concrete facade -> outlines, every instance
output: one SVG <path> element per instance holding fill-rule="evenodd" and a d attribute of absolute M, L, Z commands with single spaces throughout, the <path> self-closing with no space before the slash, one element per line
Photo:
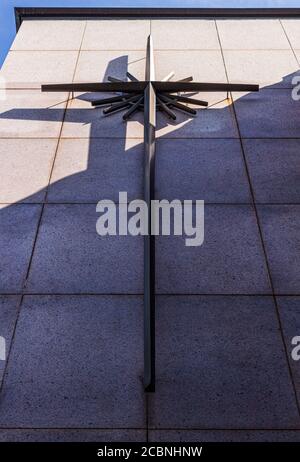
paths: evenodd
<path fill-rule="evenodd" d="M 300 334 L 300 103 L 291 98 L 292 78 L 298 75 L 300 55 L 300 19 L 277 19 L 63 20 L 24 20 L 0 73 L 0 168 L 0 335 L 6 338 L 7 361 L 0 361 L 0 441 L 300 441 L 300 365 L 291 359 L 291 339 Z M 156 198 L 205 199 L 205 240 L 202 247 L 186 248 L 181 237 L 157 237 L 157 390 L 148 396 L 143 391 L 143 238 L 122 236 L 100 238 L 96 233 L 96 204 L 101 198 L 117 200 L 119 191 L 127 191 L 129 200 L 143 196 L 143 114 L 138 114 L 125 124 L 120 114 L 107 118 L 89 103 L 100 95 L 86 94 L 40 93 L 40 84 L 103 80 L 110 74 L 124 79 L 127 70 L 138 77 L 143 78 L 146 40 L 151 31 L 154 40 L 156 72 L 159 79 L 173 70 L 177 79 L 192 75 L 195 80 L 259 83 L 263 90 L 254 94 L 202 94 L 195 97 L 209 100 L 209 108 L 199 110 L 196 119 L 178 113 L 176 124 L 157 114 Z"/>

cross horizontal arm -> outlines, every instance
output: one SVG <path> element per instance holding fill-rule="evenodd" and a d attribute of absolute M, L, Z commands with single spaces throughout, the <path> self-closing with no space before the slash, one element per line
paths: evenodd
<path fill-rule="evenodd" d="M 153 81 L 152 84 L 156 91 L 161 92 L 194 92 L 192 91 L 198 92 L 203 91 L 207 92 L 224 91 L 259 91 L 259 86 L 252 84 L 241 84 L 219 83 L 209 83 L 187 82 L 171 82 Z"/>
<path fill-rule="evenodd" d="M 52 84 L 41 85 L 41 92 L 62 92 L 66 91 L 79 92 L 119 92 L 134 93 L 143 92 L 147 84 L 147 82 L 140 81 L 142 82 L 123 82 L 83 83 Z"/>
<path fill-rule="evenodd" d="M 136 93 L 144 91 L 144 90 L 148 82 L 141 81 L 136 82 L 119 82 L 87 83 L 50 84 L 42 85 L 41 90 L 46 92 L 75 91 L 98 92 L 117 92 Z M 157 81 L 152 82 L 155 89 L 160 92 L 171 92 L 205 91 L 209 92 L 220 91 L 259 91 L 259 85 L 249 84 L 212 83 L 183 82 Z"/>

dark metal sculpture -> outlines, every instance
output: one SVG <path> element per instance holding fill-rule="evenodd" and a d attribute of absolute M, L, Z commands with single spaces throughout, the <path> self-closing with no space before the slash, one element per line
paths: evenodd
<path fill-rule="evenodd" d="M 91 106 L 108 106 L 102 112 L 107 115 L 113 114 L 121 110 L 126 110 L 123 116 L 123 120 L 128 120 L 135 112 L 140 110 L 144 111 L 144 148 L 145 153 L 144 172 L 144 199 L 148 207 L 148 230 L 151 230 L 151 202 L 154 198 L 155 170 L 155 140 L 156 110 L 161 111 L 172 119 L 176 120 L 175 110 L 179 110 L 191 115 L 196 115 L 197 111 L 185 104 L 189 104 L 206 107 L 209 103 L 180 94 L 188 92 L 247 91 L 258 91 L 260 86 L 249 84 L 212 83 L 194 83 L 192 76 L 178 81 L 169 81 L 175 74 L 171 73 L 161 81 L 155 81 L 155 74 L 152 39 L 150 35 L 147 42 L 145 81 L 139 81 L 127 71 L 127 76 L 130 81 L 123 81 L 113 77 L 108 77 L 109 82 L 56 84 L 42 85 L 41 90 L 48 92 L 68 91 L 73 92 L 121 92 L 120 95 L 93 101 Z M 155 237 L 149 232 L 144 239 L 144 383 L 145 391 L 155 391 Z"/>

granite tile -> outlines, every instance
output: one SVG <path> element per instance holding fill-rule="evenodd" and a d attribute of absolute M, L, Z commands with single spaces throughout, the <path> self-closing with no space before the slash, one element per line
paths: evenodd
<path fill-rule="evenodd" d="M 296 50 L 293 50 L 297 59 L 297 60 L 300 64 L 300 50 L 298 49 L 294 49 Z M 296 79 L 295 85 L 297 85 L 298 87 L 299 81 L 299 77 L 297 73 L 298 79 L 297 81 Z M 297 94 L 299 94 L 299 90 L 298 89 Z"/>
<path fill-rule="evenodd" d="M 300 140 L 294 139 L 264 139 L 248 139 L 243 141 L 244 149 L 256 201 L 268 203 L 300 203 Z"/>
<path fill-rule="evenodd" d="M 249 83 L 258 84 L 261 86 L 270 86 L 273 88 L 293 88 L 292 80 L 294 76 L 299 75 L 299 66 L 292 50 L 257 50 L 229 51 L 225 50 L 224 55 L 225 63 L 228 75 L 229 81 L 233 83 Z"/>
<path fill-rule="evenodd" d="M 151 20 L 151 33 L 153 40 L 155 49 L 159 50 L 166 49 L 188 50 L 195 49 L 220 49 L 220 47 L 217 32 L 214 20 L 210 19 L 164 19 L 156 20 Z"/>
<path fill-rule="evenodd" d="M 15 324 L 17 319 L 18 309 L 20 301 L 20 296 L 5 295 L 0 295 L 0 330 L 1 344 L 0 367 L 0 386 L 2 382 L 5 369 L 7 357 L 8 357 L 11 341 L 13 334 Z"/>
<path fill-rule="evenodd" d="M 61 127 L 66 105 L 67 93 L 42 93 L 38 90 L 8 90 L 6 93 L 6 99 L 0 102 L 0 138 L 55 138 L 59 137 Z"/>
<path fill-rule="evenodd" d="M 157 373 L 156 392 L 150 396 L 149 407 L 149 425 L 151 429 L 167 428 L 238 429 L 254 429 L 261 428 L 278 429 L 299 429 L 299 415 L 291 382 L 272 297 L 210 297 L 179 297 L 158 297 L 157 306 Z"/>
<path fill-rule="evenodd" d="M 0 75 L 2 82 L 4 78 L 6 88 L 40 88 L 40 84 L 55 83 L 63 83 L 72 82 L 78 55 L 78 51 L 10 51 L 7 56 L 1 68 Z"/>
<path fill-rule="evenodd" d="M 56 202 L 89 202 L 108 199 L 119 202 L 119 191 L 126 191 L 129 201 L 139 198 L 143 198 L 143 140 L 96 139 L 64 139 L 60 142 L 49 189 L 48 200 Z"/>
<path fill-rule="evenodd" d="M 145 423 L 145 398 L 141 377 L 143 372 L 142 333 L 142 299 L 130 297 L 92 297 L 27 296 L 23 301 L 0 404 L 0 423 L 2 427 L 38 427 L 113 428 L 136 428 L 143 427 Z"/>
<path fill-rule="evenodd" d="M 251 199 L 239 140 L 222 139 L 187 139 L 169 140 L 159 139 L 156 148 L 156 198 L 161 199 L 169 199 L 191 200 L 202 199 L 206 202 L 235 203 L 250 203 Z"/>
<path fill-rule="evenodd" d="M 300 23 L 298 18 L 286 18 L 280 20 L 283 27 L 291 44 L 291 46 L 295 49 L 300 49 L 300 36 L 299 27 Z"/>
<path fill-rule="evenodd" d="M 157 236 L 156 241 L 156 282 L 157 292 L 161 294 L 175 293 L 190 294 L 260 294 L 270 293 L 270 287 L 262 248 L 254 212 L 250 205 L 205 205 L 204 210 L 204 243 L 200 246 L 185 246 L 186 235 L 180 236 Z"/>
<path fill-rule="evenodd" d="M 266 50 L 283 49 L 290 49 L 290 46 L 283 29 L 280 23 L 279 19 L 240 19 L 224 19 L 216 21 L 219 33 L 222 49 L 245 50 L 257 50 L 262 49 Z"/>
<path fill-rule="evenodd" d="M 128 80 L 126 74 L 127 71 L 139 79 L 144 81 L 145 69 L 145 51 L 129 51 L 123 48 L 117 51 L 110 50 L 96 51 L 81 51 L 79 56 L 74 79 L 75 82 L 96 82 L 107 81 L 107 76 L 112 76 L 124 80 Z"/>
<path fill-rule="evenodd" d="M 292 340 L 296 337 L 300 337 L 300 297 L 290 297 L 278 296 L 277 301 L 282 325 L 283 333 L 285 340 L 287 351 L 288 354 L 296 391 L 298 397 L 298 401 L 300 401 L 300 381 L 299 358 L 299 343 L 298 339 Z"/>
<path fill-rule="evenodd" d="M 41 205 L 25 204 L 18 204 L 16 205 L 0 205 L 0 293 L 13 293 L 21 291 L 27 271 L 30 259 L 35 237 L 41 210 Z"/>
<path fill-rule="evenodd" d="M 86 22 L 85 20 L 77 20 L 73 18 L 72 20 L 54 19 L 35 20 L 31 18 L 30 20 L 23 20 L 20 28 L 10 49 L 16 51 L 48 50 L 50 51 L 57 50 L 79 50 Z"/>
<path fill-rule="evenodd" d="M 215 50 L 164 50 L 158 51 L 154 51 L 156 77 L 159 81 L 173 71 L 175 74 L 173 80 L 181 79 L 190 76 L 192 76 L 195 81 L 210 82 L 226 82 L 226 75 L 221 50 Z"/>
<path fill-rule="evenodd" d="M 150 33 L 150 19 L 138 20 L 137 19 L 101 20 L 97 19 L 95 20 L 88 20 L 83 42 L 82 47 L 83 50 L 120 50 L 124 49 L 133 50 L 141 50 L 145 51 L 147 38 Z"/>
<path fill-rule="evenodd" d="M 57 142 L 55 139 L 0 139 L 0 159 L 2 176 L 0 186 L 0 202 L 4 203 L 23 202 L 40 202 L 44 200 L 49 179 L 52 164 L 56 150 Z"/>
<path fill-rule="evenodd" d="M 234 104 L 241 133 L 242 137 L 257 138 L 295 138 L 299 137 L 300 129 L 300 120 L 298 115 L 299 109 L 298 101 L 293 100 L 291 94 L 291 90 L 278 89 L 274 90 L 270 89 L 264 89 L 257 93 L 241 94 L 234 94 Z"/>
<path fill-rule="evenodd" d="M 71 205 L 50 205 L 45 206 L 26 289 L 31 293 L 143 293 L 143 236 L 117 235 L 99 236 L 96 231 L 96 223 L 101 214 L 96 211 L 96 204 L 84 205 L 75 204 Z"/>
<path fill-rule="evenodd" d="M 179 111 L 176 112 L 177 119 L 173 121 L 165 115 L 159 112 L 157 113 L 156 134 L 157 138 L 161 137 L 168 138 L 223 138 L 238 138 L 238 132 L 233 109 L 230 100 L 226 99 L 226 93 L 202 93 L 196 98 L 209 102 L 208 108 L 201 108 L 197 107 L 197 116 L 194 117 Z"/>
<path fill-rule="evenodd" d="M 278 206 L 272 205 L 263 206 L 258 206 L 258 211 L 262 229 L 263 236 L 275 292 L 279 294 L 300 294 L 300 275 L 299 266 L 300 256 L 299 247 L 300 207 L 297 205 L 280 205 Z"/>

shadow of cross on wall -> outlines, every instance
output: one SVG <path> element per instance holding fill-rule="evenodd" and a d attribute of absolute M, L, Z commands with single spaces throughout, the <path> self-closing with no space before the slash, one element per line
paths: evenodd
<path fill-rule="evenodd" d="M 127 122 L 122 121 L 122 112 L 104 117 L 100 108 L 92 108 L 89 102 L 99 98 L 99 94 L 88 94 L 79 95 L 68 103 L 67 109 L 54 106 L 39 109 L 29 108 L 17 108 L 4 112 L 0 115 L 1 119 L 36 121 L 64 122 L 50 185 L 21 200 L 20 202 L 43 203 L 43 211 L 34 253 L 29 274 L 24 264 L 16 276 L 17 282 L 12 286 L 9 275 L 2 280 L 2 290 L 19 291 L 25 282 L 28 292 L 83 293 L 143 293 L 143 248 L 142 237 L 113 236 L 102 238 L 96 234 L 95 226 L 97 217 L 95 206 L 99 200 L 107 199 L 118 202 L 118 191 L 127 191 L 129 201 L 143 198 L 143 113 L 137 113 Z M 173 122 L 165 116 L 158 117 L 157 126 L 157 135 L 161 137 L 176 130 L 180 134 L 180 129 L 197 122 L 202 129 L 211 124 L 208 119 L 203 126 L 205 118 L 198 115 L 197 121 L 177 111 L 177 121 Z M 128 69 L 128 56 L 122 56 L 111 61 L 106 70 L 104 80 L 110 75 L 120 78 L 124 78 Z M 222 133 L 234 134 L 234 127 L 227 107 L 227 115 L 220 118 L 216 130 L 220 130 L 220 125 L 224 125 Z M 14 222 L 14 228 L 26 230 L 26 217 L 21 217 L 19 222 L 17 213 Z M 157 182 L 161 183 L 160 175 L 165 176 L 166 172 L 157 169 Z M 69 203 L 94 204 L 89 207 L 80 205 L 71 207 Z M 87 214 L 85 222 L 85 233 L 82 228 L 82 214 Z M 69 175 L 62 165 L 67 157 Z M 7 207 L 0 212 L 7 215 Z M 66 282 L 66 271 L 71 273 Z M 213 120 L 209 113 L 207 111 L 207 118 Z M 31 229 L 31 217 L 27 226 Z M 145 58 L 140 64 L 143 69 Z M 221 98 L 227 95 L 221 94 Z"/>
<path fill-rule="evenodd" d="M 17 292 L 23 289 L 30 293 L 114 293 L 143 294 L 143 238 L 130 236 L 99 237 L 96 232 L 96 202 L 107 199 L 117 202 L 119 191 L 128 191 L 128 201 L 143 198 L 143 113 L 137 113 L 127 122 L 122 121 L 122 112 L 107 117 L 102 115 L 102 108 L 91 108 L 90 101 L 100 98 L 98 93 L 78 95 L 68 102 L 67 109 L 54 106 L 39 109 L 29 108 L 15 108 L 0 114 L 1 119 L 63 122 L 50 185 L 19 201 L 38 205 L 35 217 L 41 217 L 33 254 L 24 250 L 24 259 L 12 281 L 9 269 L 11 265 L 9 251 L 3 261 L 9 271 L 2 271 L 1 292 Z M 156 199 L 203 199 L 207 202 L 252 204 L 239 138 L 239 129 L 242 136 L 254 126 L 264 132 L 273 121 L 265 118 L 261 105 L 269 103 L 268 91 L 258 94 L 237 95 L 235 110 L 243 121 L 238 130 L 231 100 L 227 100 L 225 93 L 196 94 L 192 96 L 208 100 L 210 107 L 198 109 L 195 119 L 177 110 L 177 120 L 173 121 L 157 112 Z M 263 264 L 245 248 L 241 255 L 232 243 L 226 254 L 220 257 L 219 241 L 228 240 L 233 236 L 217 237 L 207 210 L 206 239 L 203 246 L 197 249 L 185 247 L 183 238 L 176 236 L 157 238 L 156 283 L 157 293 L 192 292 L 216 290 L 234 292 L 236 278 L 240 281 L 239 293 L 248 293 L 257 288 L 270 286 Z M 228 215 L 231 225 L 253 238 L 257 247 L 261 251 L 256 227 L 252 218 L 244 222 Z M 104 80 L 110 75 L 124 79 L 128 66 L 128 56 L 123 56 L 111 61 L 107 67 Z M 32 216 L 22 217 L 16 213 L 13 219 L 14 229 L 32 230 Z M 215 273 L 217 262 L 221 257 L 227 270 Z M 200 276 L 204 268 L 198 267 L 202 258 L 207 259 L 205 277 Z M 250 281 L 244 264 L 245 260 L 252 269 Z M 183 272 L 179 275 L 177 267 L 178 260 L 182 260 Z M 4 207 L 0 215 L 7 214 L 9 207 Z M 290 83 L 292 74 L 282 80 Z M 36 236 L 31 232 L 32 245 Z M 195 267 L 198 276 L 195 282 Z"/>

